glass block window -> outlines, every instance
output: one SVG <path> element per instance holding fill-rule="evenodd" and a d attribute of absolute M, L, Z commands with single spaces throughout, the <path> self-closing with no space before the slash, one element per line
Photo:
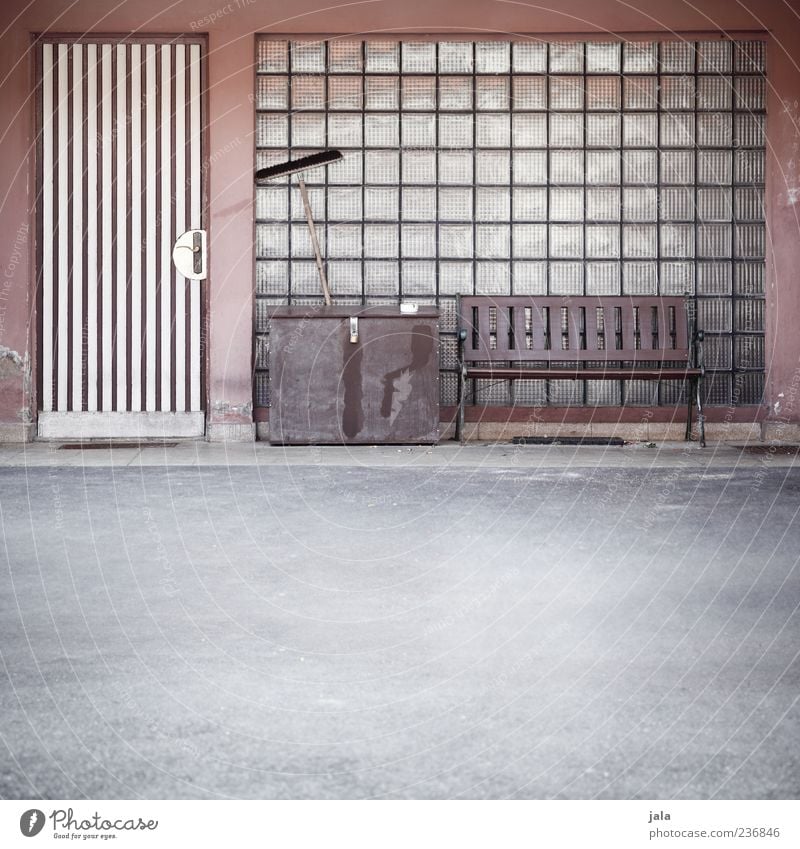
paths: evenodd
<path fill-rule="evenodd" d="M 442 404 L 455 404 L 456 294 L 624 295 L 689 293 L 706 336 L 707 403 L 721 405 L 760 403 L 764 377 L 765 155 L 765 43 L 760 41 L 569 42 L 501 41 L 291 40 L 260 36 L 257 40 L 255 95 L 256 168 L 279 163 L 330 147 L 342 150 L 344 160 L 305 174 L 334 302 L 342 304 L 398 303 L 402 298 L 439 306 L 442 316 Z M 275 304 L 323 302 L 297 187 L 286 178 L 256 188 L 256 405 L 267 405 L 268 311 Z M 551 380 L 549 386 L 495 384 L 476 387 L 476 404 L 653 403 L 681 402 L 676 385 L 573 385 Z"/>

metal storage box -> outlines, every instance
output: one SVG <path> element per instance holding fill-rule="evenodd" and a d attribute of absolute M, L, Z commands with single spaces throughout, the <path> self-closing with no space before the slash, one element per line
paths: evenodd
<path fill-rule="evenodd" d="M 439 348 L 438 309 L 423 306 L 415 313 L 401 313 L 399 306 L 277 307 L 270 316 L 270 443 L 279 444 L 435 443 L 439 436 Z"/>

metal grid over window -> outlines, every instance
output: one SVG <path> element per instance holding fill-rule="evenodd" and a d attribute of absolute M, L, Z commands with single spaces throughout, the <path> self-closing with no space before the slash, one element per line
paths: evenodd
<path fill-rule="evenodd" d="M 333 147 L 343 150 L 344 160 L 306 174 L 313 212 L 336 304 L 396 302 L 401 298 L 439 306 L 442 312 L 442 404 L 455 404 L 456 294 L 546 294 L 550 295 L 693 294 L 705 339 L 707 404 L 759 404 L 764 378 L 765 158 L 765 43 L 758 41 L 544 43 L 539 41 L 292 41 L 264 37 L 257 39 L 256 116 L 257 168 Z M 256 189 L 256 405 L 268 405 L 266 312 L 275 304 L 322 302 L 311 246 L 298 193 L 285 179 Z M 656 384 L 550 381 L 547 387 L 533 382 L 477 386 L 476 401 L 482 404 L 672 404 L 680 399 L 680 381 Z"/>

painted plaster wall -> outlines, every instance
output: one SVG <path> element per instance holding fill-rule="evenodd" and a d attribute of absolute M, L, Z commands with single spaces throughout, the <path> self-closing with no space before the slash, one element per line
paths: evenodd
<path fill-rule="evenodd" d="M 685 34 L 767 30 L 771 35 L 768 58 L 768 136 L 767 191 L 767 405 L 777 428 L 800 424 L 800 204 L 800 2 L 773 0 L 698 0 L 694 3 L 641 0 L 629 4 L 610 0 L 561 0 L 555 10 L 515 0 L 415 0 L 400 3 L 384 0 L 321 5 L 304 0 L 289 3 L 266 0 L 186 0 L 165 4 L 159 0 L 139 0 L 115 6 L 103 0 L 78 0 L 72 5 L 44 0 L 5 0 L 0 11 L 0 98 L 3 120 L 0 134 L 0 440 L 30 435 L 35 402 L 29 363 L 35 362 L 34 303 L 34 111 L 31 33 L 208 33 L 209 102 L 208 189 L 210 204 L 210 290 L 208 385 L 208 425 L 247 435 L 252 419 L 251 354 L 253 252 L 253 62 L 255 33 L 462 32 L 472 37 L 520 33 L 561 34 Z"/>

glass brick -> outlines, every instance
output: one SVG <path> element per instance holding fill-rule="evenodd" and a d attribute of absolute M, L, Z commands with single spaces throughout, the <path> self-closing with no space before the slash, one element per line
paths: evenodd
<path fill-rule="evenodd" d="M 623 221 L 655 221 L 657 217 L 658 196 L 656 189 L 644 188 L 624 188 L 623 193 Z"/>
<path fill-rule="evenodd" d="M 325 206 L 326 194 L 325 189 L 320 187 L 308 187 L 307 192 L 308 198 L 314 220 L 319 222 L 325 220 Z M 298 189 L 293 188 L 289 195 L 290 203 L 289 218 L 294 221 L 306 221 L 305 209 L 301 193 Z"/>
<path fill-rule="evenodd" d="M 432 224 L 402 224 L 401 229 L 401 253 L 402 257 L 419 258 L 434 257 L 436 253 L 436 227 Z"/>
<path fill-rule="evenodd" d="M 697 292 L 701 295 L 729 295 L 731 291 L 731 266 L 729 262 L 698 262 L 697 267 Z"/>
<path fill-rule="evenodd" d="M 505 295 L 510 294 L 510 270 L 508 262 L 477 262 L 476 267 L 476 295 L 488 295 L 492 294 Z"/>
<path fill-rule="evenodd" d="M 734 144 L 739 147 L 765 147 L 766 142 L 763 115 L 748 113 L 736 113 L 734 121 Z"/>
<path fill-rule="evenodd" d="M 623 62 L 622 69 L 624 73 L 653 73 L 657 71 L 657 45 L 653 42 L 623 42 Z"/>
<path fill-rule="evenodd" d="M 396 184 L 399 180 L 399 154 L 395 151 L 366 151 L 364 155 L 365 165 L 365 179 L 367 183 L 376 184 Z"/>
<path fill-rule="evenodd" d="M 661 106 L 667 110 L 693 110 L 695 105 L 695 77 L 683 75 L 681 76 L 662 76 L 661 81 Z"/>
<path fill-rule="evenodd" d="M 661 244 L 661 255 L 668 258 L 681 259 L 689 259 L 695 256 L 694 244 L 694 228 L 693 224 L 665 223 L 660 226 Z"/>
<path fill-rule="evenodd" d="M 543 188 L 518 188 L 513 191 L 512 203 L 514 220 L 521 221 L 545 221 L 547 217 L 547 191 Z"/>
<path fill-rule="evenodd" d="M 510 72 L 510 43 L 502 41 L 478 41 L 475 45 L 475 65 L 477 73 L 494 74 L 504 74 Z"/>
<path fill-rule="evenodd" d="M 331 166 L 320 171 L 326 174 L 330 184 L 359 184 L 363 183 L 363 166 L 362 155 L 360 151 L 351 152 L 345 151 L 343 159 Z"/>
<path fill-rule="evenodd" d="M 475 116 L 475 142 L 478 147 L 508 147 L 510 143 L 510 130 L 508 114 L 480 114 Z"/>
<path fill-rule="evenodd" d="M 766 43 L 762 41 L 737 41 L 735 44 L 735 70 L 739 73 L 763 73 L 765 70 L 766 54 Z"/>
<path fill-rule="evenodd" d="M 549 224 L 550 255 L 555 258 L 577 258 L 583 256 L 583 226 L 576 224 Z"/>
<path fill-rule="evenodd" d="M 436 73 L 436 45 L 432 42 L 403 42 L 401 46 L 402 54 L 402 69 L 404 73 Z"/>
<path fill-rule="evenodd" d="M 545 295 L 547 291 L 547 263 L 539 261 L 517 261 L 512 264 L 512 282 L 513 294 L 538 294 Z"/>
<path fill-rule="evenodd" d="M 473 240 L 473 228 L 471 224 L 461 225 L 442 224 L 439 229 L 439 256 L 444 258 L 457 259 L 471 259 L 474 253 Z"/>
<path fill-rule="evenodd" d="M 765 165 L 765 150 L 736 150 L 734 155 L 735 157 L 735 169 L 736 181 L 741 183 L 754 184 L 764 183 Z"/>
<path fill-rule="evenodd" d="M 335 224 L 328 227 L 328 257 L 360 258 L 362 252 L 361 225 Z"/>
<path fill-rule="evenodd" d="M 466 42 L 439 42 L 439 73 L 444 74 L 468 74 L 473 72 L 473 44 Z"/>
<path fill-rule="evenodd" d="M 763 369 L 765 365 L 764 336 L 740 335 L 735 336 L 735 361 L 737 367 L 746 368 L 756 368 Z"/>
<path fill-rule="evenodd" d="M 714 41 L 702 41 L 697 43 L 697 69 L 699 73 L 724 74 L 732 72 L 732 42 L 725 40 L 716 40 Z"/>
<path fill-rule="evenodd" d="M 728 337 L 718 337 L 709 335 L 705 337 L 703 345 L 703 360 L 705 368 L 710 370 L 721 369 L 730 369 L 732 364 L 732 355 L 731 344 L 732 340 Z"/>
<path fill-rule="evenodd" d="M 745 296 L 751 295 L 763 296 L 765 291 L 764 285 L 765 267 L 764 263 L 758 262 L 737 262 L 734 266 L 734 276 L 735 294 Z"/>
<path fill-rule="evenodd" d="M 271 76 L 267 77 L 258 77 L 257 82 L 256 109 L 280 110 L 284 110 L 288 109 L 288 78 L 285 76 Z"/>
<path fill-rule="evenodd" d="M 550 73 L 583 73 L 583 44 L 576 42 L 554 42 L 549 45 L 550 56 L 549 67 Z"/>
<path fill-rule="evenodd" d="M 367 110 L 386 111 L 396 111 L 399 107 L 399 79 L 395 77 L 382 77 L 367 77 L 365 81 L 365 105 Z"/>
<path fill-rule="evenodd" d="M 465 151 L 440 151 L 438 155 L 439 169 L 439 182 L 443 184 L 471 184 L 473 180 L 473 156 L 471 152 Z"/>
<path fill-rule="evenodd" d="M 510 181 L 510 151 L 494 151 L 480 150 L 475 153 L 476 182 L 483 184 L 502 184 L 507 185 Z"/>
<path fill-rule="evenodd" d="M 547 69 L 547 43 L 530 40 L 532 41 L 514 42 L 512 46 L 513 61 L 512 65 L 514 73 L 529 73 L 544 74 Z"/>
<path fill-rule="evenodd" d="M 566 113 L 567 114 L 551 113 L 549 125 L 550 135 L 549 147 L 554 148 L 579 148 L 583 146 L 584 129 L 583 124 L 583 115 Z"/>
<path fill-rule="evenodd" d="M 401 268 L 402 291 L 405 296 L 422 295 L 428 295 L 432 296 L 436 294 L 436 266 L 434 262 L 403 262 Z"/>
<path fill-rule="evenodd" d="M 403 183 L 434 184 L 436 179 L 436 157 L 434 151 L 425 151 L 403 150 L 402 155 L 402 179 Z"/>
<path fill-rule="evenodd" d="M 360 259 L 355 261 L 333 261 L 328 263 L 327 271 L 330 287 L 333 294 L 346 295 L 360 295 L 362 290 L 362 271 Z"/>
<path fill-rule="evenodd" d="M 698 80 L 697 97 L 697 109 L 706 111 L 721 110 L 727 110 L 731 109 L 733 81 L 731 77 L 715 76 L 699 76 Z"/>
<path fill-rule="evenodd" d="M 737 222 L 735 226 L 735 254 L 737 258 L 759 259 L 765 257 L 765 225 L 758 223 L 747 223 Z"/>
<path fill-rule="evenodd" d="M 730 299 L 711 299 L 699 298 L 697 302 L 698 318 L 698 327 L 707 332 L 731 332 L 732 314 Z"/>
<path fill-rule="evenodd" d="M 514 150 L 512 154 L 512 174 L 515 184 L 540 185 L 545 184 L 548 178 L 547 157 L 546 151 L 536 151 Z"/>
<path fill-rule="evenodd" d="M 284 73 L 288 72 L 288 42 L 262 38 L 257 40 L 257 73 Z"/>
<path fill-rule="evenodd" d="M 425 147 L 434 148 L 436 144 L 436 116 L 432 114 L 411 114 L 403 116 L 402 127 L 402 143 L 404 147 Z M 449 146 L 444 137 L 440 139 L 441 146 Z M 441 116 L 442 121 L 448 116 Z"/>
<path fill-rule="evenodd" d="M 482 258 L 496 258 L 501 259 L 510 257 L 510 229 L 509 225 L 489 224 L 480 224 L 475 227 L 476 256 Z"/>
<path fill-rule="evenodd" d="M 663 73 L 693 73 L 695 65 L 695 46 L 693 42 L 677 40 L 673 41 L 664 41 L 660 43 L 661 69 Z"/>
<path fill-rule="evenodd" d="M 657 229 L 655 225 L 643 224 L 623 224 L 622 231 L 623 255 L 627 258 L 655 258 L 657 254 Z"/>
<path fill-rule="evenodd" d="M 469 115 L 455 115 L 441 114 L 439 118 L 439 146 L 445 148 L 471 148 L 473 144 L 473 118 Z M 475 119 L 479 127 L 482 116 Z"/>
<path fill-rule="evenodd" d="M 588 114 L 586 118 L 586 144 L 590 147 L 616 148 L 620 147 L 620 114 Z"/>
<path fill-rule="evenodd" d="M 732 143 L 732 122 L 730 113 L 702 113 L 697 115 L 697 144 L 701 147 L 730 147 Z"/>
<path fill-rule="evenodd" d="M 660 125 L 660 144 L 664 147 L 695 147 L 695 115 L 688 113 L 662 113 Z"/>
<path fill-rule="evenodd" d="M 513 229 L 513 257 L 518 258 L 544 258 L 547 254 L 547 224 L 514 224 Z"/>
<path fill-rule="evenodd" d="M 517 113 L 512 116 L 513 132 L 513 147 L 518 148 L 547 148 L 547 115 L 538 113 L 530 114 L 523 114 Z"/>
<path fill-rule="evenodd" d="M 655 110 L 658 105 L 658 79 L 654 77 L 625 77 L 623 81 L 623 108 L 627 110 Z"/>
<path fill-rule="evenodd" d="M 476 77 L 475 82 L 475 109 L 480 110 L 507 110 L 509 106 L 509 79 L 504 77 Z"/>
<path fill-rule="evenodd" d="M 621 202 L 619 188 L 588 188 L 586 192 L 586 220 L 599 222 L 606 221 L 616 221 L 620 220 Z"/>
<path fill-rule="evenodd" d="M 765 313 L 764 306 L 764 300 L 737 300 L 736 305 L 736 324 L 735 328 L 737 332 L 764 332 L 764 317 Z M 726 305 L 730 308 L 730 302 L 725 301 Z"/>
<path fill-rule="evenodd" d="M 362 190 L 358 188 L 330 188 L 327 194 L 328 212 L 328 220 L 343 221 L 359 221 L 363 218 L 362 203 Z"/>
<path fill-rule="evenodd" d="M 396 221 L 398 217 L 399 201 L 399 192 L 397 188 L 393 187 L 380 188 L 366 187 L 364 191 L 365 218 L 369 220 L 381 220 Z"/>
<path fill-rule="evenodd" d="M 258 114 L 256 117 L 256 145 L 259 147 L 275 147 L 286 148 L 288 145 L 288 117 L 279 115 L 267 114 Z"/>
<path fill-rule="evenodd" d="M 732 253 L 732 229 L 730 224 L 710 224 L 704 223 L 699 225 L 697 229 L 698 249 L 698 256 L 705 258 L 711 258 L 730 257 Z"/>
<path fill-rule="evenodd" d="M 591 42 L 586 44 L 586 73 L 620 73 L 620 42 Z"/>
<path fill-rule="evenodd" d="M 694 184 L 695 166 L 695 154 L 691 151 L 661 151 L 659 155 L 660 163 L 660 178 L 662 183 L 666 185 L 690 185 Z"/>
<path fill-rule="evenodd" d="M 765 217 L 764 194 L 763 189 L 746 187 L 740 187 L 735 190 L 735 198 L 737 218 L 741 220 L 746 220 L 763 221 Z"/>
<path fill-rule="evenodd" d="M 477 188 L 475 192 L 476 196 L 475 212 L 476 220 L 481 221 L 510 220 L 510 194 L 507 189 Z"/>
<path fill-rule="evenodd" d="M 668 221 L 694 221 L 695 214 L 694 190 L 687 188 L 672 188 L 662 187 L 660 194 L 660 219 Z"/>
<path fill-rule="evenodd" d="M 399 249 L 399 237 L 397 225 L 367 224 L 364 227 L 364 256 L 371 258 L 397 258 Z"/>
<path fill-rule="evenodd" d="M 660 263 L 660 294 L 667 296 L 676 296 L 694 293 L 694 264 L 690 261 L 666 261 Z"/>
<path fill-rule="evenodd" d="M 732 166 L 731 151 L 707 150 L 709 151 L 697 151 L 697 164 L 698 184 L 714 184 L 725 185 L 731 183 L 732 173 Z"/>
<path fill-rule="evenodd" d="M 297 258 L 314 258 L 314 251 L 310 236 L 309 230 L 306 224 L 297 223 L 290 225 L 289 229 L 290 235 L 291 245 L 290 256 Z M 317 222 L 315 230 L 321 253 L 325 257 L 326 251 L 327 228 L 321 225 Z M 280 255 L 285 256 L 287 252 L 285 251 Z"/>
<path fill-rule="evenodd" d="M 619 110 L 621 103 L 621 86 L 619 77 L 586 77 L 586 109 L 591 110 Z"/>
<path fill-rule="evenodd" d="M 638 114 L 624 114 L 623 119 L 623 144 L 627 147 L 658 147 L 658 119 L 656 113 L 640 113 Z"/>
<path fill-rule="evenodd" d="M 321 41 L 296 41 L 289 44 L 290 53 L 291 69 L 293 73 L 325 73 L 325 43 Z"/>
<path fill-rule="evenodd" d="M 586 182 L 593 185 L 604 184 L 619 184 L 621 179 L 621 157 L 619 151 L 587 151 L 586 156 Z"/>
<path fill-rule="evenodd" d="M 746 76 L 735 78 L 735 103 L 736 109 L 750 111 L 764 110 L 766 107 L 766 80 L 761 76 Z"/>
<path fill-rule="evenodd" d="M 309 147 L 325 147 L 326 125 L 324 113 L 308 113 L 306 114 L 293 114 L 291 120 L 291 140 L 292 146 Z"/>
<path fill-rule="evenodd" d="M 620 265 L 616 262 L 588 262 L 586 266 L 586 295 L 617 295 L 621 294 Z"/>
<path fill-rule="evenodd" d="M 578 221 L 583 219 L 584 210 L 583 189 L 564 189 L 552 188 L 550 192 L 550 204 L 549 219 L 556 221 Z"/>
<path fill-rule="evenodd" d="M 288 216 L 288 195 L 285 186 L 257 186 L 256 191 L 256 219 L 275 219 L 279 221 L 285 221 Z"/>
<path fill-rule="evenodd" d="M 399 43 L 394 41 L 377 41 L 367 40 L 365 44 L 365 68 L 368 73 L 399 73 Z"/>
<path fill-rule="evenodd" d="M 364 263 L 365 294 L 374 295 L 395 295 L 399 293 L 399 268 L 396 262 L 368 262 Z"/>
<path fill-rule="evenodd" d="M 586 229 L 586 257 L 593 259 L 616 259 L 620 257 L 620 236 L 619 227 L 615 225 L 589 225 Z"/>
<path fill-rule="evenodd" d="M 341 40 L 335 38 L 328 41 L 328 58 L 329 72 L 333 74 L 337 73 L 360 72 L 363 66 L 362 57 L 362 42 L 358 41 Z"/>
<path fill-rule="evenodd" d="M 363 126 L 360 115 L 339 114 L 333 113 L 328 116 L 328 143 L 335 148 L 361 147 L 363 142 L 362 130 Z"/>
<path fill-rule="evenodd" d="M 729 405 L 731 397 L 731 375 L 722 373 L 709 373 L 704 379 L 702 385 L 702 391 L 705 397 L 703 402 L 706 406 L 717 405 Z"/>
<path fill-rule="evenodd" d="M 623 181 L 632 184 L 646 184 L 653 185 L 657 183 L 657 151 L 627 150 L 623 155 Z"/>
<path fill-rule="evenodd" d="M 404 77 L 402 81 L 402 109 L 408 111 L 434 111 L 436 107 L 436 82 L 434 77 Z"/>
<path fill-rule="evenodd" d="M 551 172 L 550 177 L 552 182 L 556 184 L 577 184 L 583 182 L 583 151 L 552 151 L 550 160 Z"/>
<path fill-rule="evenodd" d="M 731 190 L 726 188 L 702 188 L 697 191 L 697 206 L 698 218 L 705 221 L 730 221 L 732 217 Z"/>
<path fill-rule="evenodd" d="M 472 78 L 454 77 L 439 77 L 439 109 L 443 111 L 460 111 L 472 109 L 473 99 Z"/>
<path fill-rule="evenodd" d="M 657 266 L 655 262 L 622 262 L 622 295 L 657 295 Z"/>
<path fill-rule="evenodd" d="M 445 221 L 470 221 L 473 217 L 473 193 L 471 188 L 440 188 L 439 193 L 439 219 Z"/>
<path fill-rule="evenodd" d="M 549 108 L 555 110 L 579 110 L 583 108 L 584 96 L 583 77 L 566 77 L 550 76 L 549 81 Z"/>
<path fill-rule="evenodd" d="M 446 261 L 439 264 L 439 292 L 443 295 L 447 294 L 452 295 L 459 294 L 468 295 L 473 293 L 473 267 L 471 262 Z"/>
<path fill-rule="evenodd" d="M 403 187 L 401 201 L 402 219 L 416 221 L 430 221 L 436 219 L 436 190 L 432 188 L 417 188 Z"/>
<path fill-rule="evenodd" d="M 362 94 L 362 82 L 360 78 L 330 76 L 328 80 L 328 105 L 330 110 L 361 110 L 363 101 Z"/>
<path fill-rule="evenodd" d="M 291 105 L 294 110 L 321 110 L 326 108 L 325 79 L 320 76 L 309 76 L 297 75 L 292 78 L 291 93 Z"/>
<path fill-rule="evenodd" d="M 549 268 L 549 289 L 551 295 L 573 295 L 578 296 L 583 293 L 583 281 L 584 267 L 582 262 L 551 262 Z"/>
<path fill-rule="evenodd" d="M 287 295 L 289 275 L 288 264 L 285 260 L 279 261 L 256 261 L 256 295 Z"/>
<path fill-rule="evenodd" d="M 541 110 L 546 109 L 546 77 L 526 77 L 516 76 L 512 79 L 513 91 L 513 108 L 517 110 Z"/>

